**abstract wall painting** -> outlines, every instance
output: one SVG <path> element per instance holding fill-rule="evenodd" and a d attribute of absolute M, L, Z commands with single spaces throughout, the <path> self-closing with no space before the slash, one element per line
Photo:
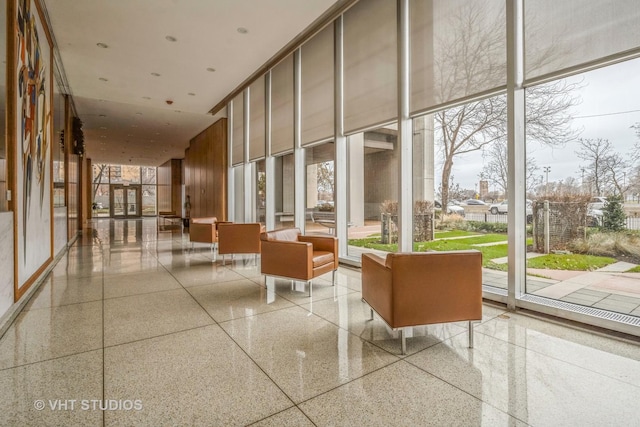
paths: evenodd
<path fill-rule="evenodd" d="M 51 175 L 52 95 L 51 44 L 45 32 L 40 14 L 34 0 L 18 0 L 16 21 L 16 62 L 17 80 L 16 129 L 17 157 L 15 165 L 17 170 L 16 203 L 18 231 L 17 259 L 18 263 L 18 288 L 29 281 L 51 258 L 51 233 L 52 219 L 51 196 Z"/>

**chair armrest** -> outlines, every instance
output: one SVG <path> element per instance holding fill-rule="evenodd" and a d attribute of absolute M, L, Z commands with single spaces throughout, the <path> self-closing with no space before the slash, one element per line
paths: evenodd
<path fill-rule="evenodd" d="M 365 253 L 362 256 L 362 294 L 363 298 L 389 325 L 393 327 L 393 313 L 392 272 L 390 268 L 385 265 L 385 259 L 373 254 Z"/>
<path fill-rule="evenodd" d="M 261 270 L 263 274 L 279 276 L 292 278 L 300 280 L 310 280 L 313 276 L 313 264 L 312 260 L 313 252 L 313 248 L 312 244 L 307 242 L 285 241 L 267 241 L 263 240 L 261 250 Z"/>
<path fill-rule="evenodd" d="M 214 243 L 217 241 L 215 228 L 214 224 L 200 223 L 191 223 L 189 230 L 190 241 L 196 242 L 209 243 Z"/>
<path fill-rule="evenodd" d="M 298 237 L 298 241 L 305 242 L 310 242 L 313 246 L 313 250 L 318 251 L 323 251 L 330 252 L 334 254 L 334 262 L 337 269 L 338 261 L 338 240 L 336 237 L 328 236 L 314 236 L 302 235 Z"/>

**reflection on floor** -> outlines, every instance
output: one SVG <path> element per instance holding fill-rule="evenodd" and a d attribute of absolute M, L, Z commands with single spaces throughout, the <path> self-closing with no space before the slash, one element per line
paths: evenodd
<path fill-rule="evenodd" d="M 192 248 L 183 232 L 157 232 L 155 220 L 105 220 L 98 220 L 68 252 L 0 342 L 0 425 L 249 425 L 491 425 L 640 425 L 640 344 L 552 322 L 521 313 L 509 313 L 499 306 L 485 304 L 483 322 L 476 326 L 475 349 L 467 349 L 465 323 L 414 328 L 405 357 L 400 357 L 398 334 L 388 330 L 379 318 L 368 322 L 369 311 L 360 299 L 360 271 L 340 268 L 338 285 L 332 288 L 329 275 L 314 282 L 313 300 L 300 285 L 281 280 L 264 282 L 252 256 L 223 266 L 206 244 Z"/>

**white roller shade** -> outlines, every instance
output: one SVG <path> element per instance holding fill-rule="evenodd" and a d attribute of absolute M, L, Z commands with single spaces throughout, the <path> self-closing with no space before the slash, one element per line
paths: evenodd
<path fill-rule="evenodd" d="M 385 0 L 368 0 L 359 2 L 344 14 L 344 121 L 345 133 L 396 119 L 397 113 L 397 13 L 395 1 Z"/>
<path fill-rule="evenodd" d="M 271 73 L 271 155 L 293 150 L 294 144 L 294 66 L 293 55 L 290 55 L 276 66 Z"/>
<path fill-rule="evenodd" d="M 471 96 L 506 85 L 506 24 L 504 0 L 454 0 L 442 1 L 422 0 L 410 2 L 411 77 L 410 100 L 410 108 L 412 112 L 423 110 L 445 103 Z"/>
<path fill-rule="evenodd" d="M 565 0 L 561 1 L 545 0 L 525 1 L 525 77 L 529 79 L 548 74 L 620 53 L 640 46 L 640 2 L 636 0 Z"/>
<path fill-rule="evenodd" d="M 233 113 L 232 118 L 232 129 L 233 133 L 232 138 L 232 165 L 234 166 L 243 163 L 244 159 L 244 131 L 243 127 L 244 119 L 243 117 L 244 113 L 243 93 L 241 93 L 235 97 L 232 102 Z"/>
<path fill-rule="evenodd" d="M 334 136 L 334 26 L 330 25 L 301 46 L 301 132 L 302 146 Z"/>
<path fill-rule="evenodd" d="M 262 76 L 250 85 L 250 127 L 249 134 L 250 138 L 249 143 L 249 160 L 256 160 L 265 156 L 265 78 Z"/>

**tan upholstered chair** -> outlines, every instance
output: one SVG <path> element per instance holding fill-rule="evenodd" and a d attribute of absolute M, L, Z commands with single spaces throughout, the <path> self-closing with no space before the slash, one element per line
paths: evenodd
<path fill-rule="evenodd" d="M 237 223 L 226 222 L 218 224 L 218 254 L 223 256 L 223 264 L 226 263 L 226 254 L 256 254 L 256 258 L 261 251 L 261 247 L 260 234 L 263 230 L 263 226 L 259 223 Z"/>
<path fill-rule="evenodd" d="M 265 275 L 281 277 L 308 282 L 309 286 L 309 296 L 312 297 L 312 279 L 331 271 L 333 272 L 332 282 L 335 287 L 336 273 L 338 266 L 338 239 L 331 236 L 301 236 L 299 228 L 287 228 L 261 233 L 261 272 Z"/>
<path fill-rule="evenodd" d="M 190 240 L 192 243 L 192 247 L 194 242 L 210 244 L 213 249 L 218 240 L 217 235 L 217 217 L 204 217 L 200 218 L 190 218 L 189 234 Z"/>
<path fill-rule="evenodd" d="M 414 326 L 450 322 L 469 321 L 469 347 L 473 347 L 473 336 L 472 321 L 480 321 L 482 317 L 482 254 L 478 251 L 461 251 L 387 254 L 386 259 L 365 252 L 362 257 L 362 299 L 370 306 L 372 319 L 374 310 L 392 329 L 400 329 L 402 354 L 406 354 L 406 339 L 403 328 Z"/>

